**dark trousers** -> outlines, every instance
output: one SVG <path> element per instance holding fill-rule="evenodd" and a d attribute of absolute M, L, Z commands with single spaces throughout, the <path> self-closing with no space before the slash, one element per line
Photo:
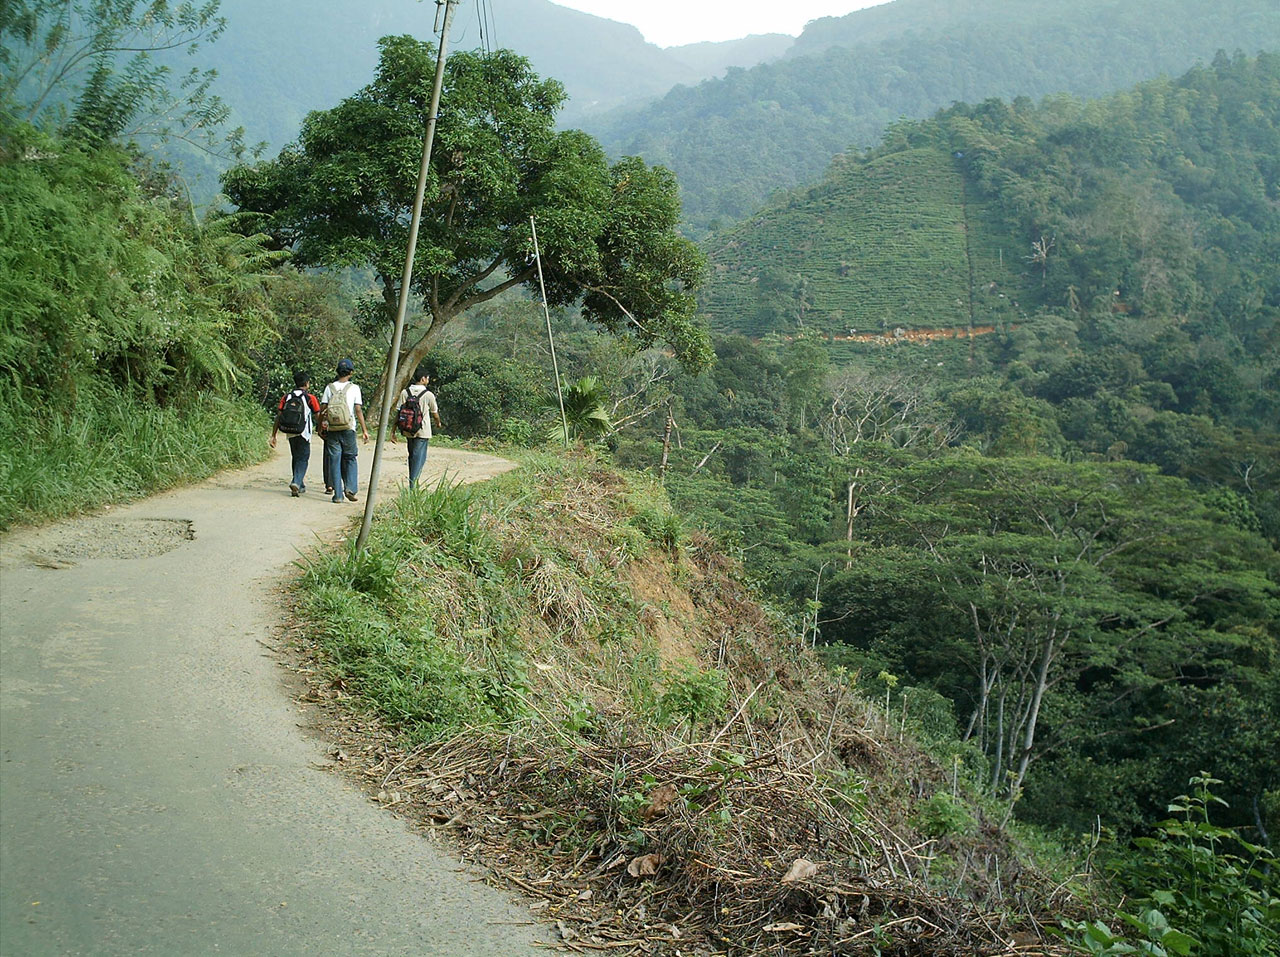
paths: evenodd
<path fill-rule="evenodd" d="M 289 440 L 291 455 L 292 477 L 292 484 L 301 491 L 305 490 L 305 478 L 309 463 L 311 449 L 310 440 L 299 435 L 290 435 Z"/>

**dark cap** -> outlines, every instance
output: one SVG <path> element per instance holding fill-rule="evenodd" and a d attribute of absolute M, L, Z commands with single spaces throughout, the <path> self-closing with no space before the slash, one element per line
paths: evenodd
<path fill-rule="evenodd" d="M 354 370 L 353 362 L 349 359 L 344 358 L 339 361 L 337 365 L 337 373 L 340 377 L 342 375 L 351 374 Z"/>

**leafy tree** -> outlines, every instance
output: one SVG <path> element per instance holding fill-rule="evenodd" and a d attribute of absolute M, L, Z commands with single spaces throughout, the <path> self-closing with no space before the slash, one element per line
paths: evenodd
<path fill-rule="evenodd" d="M 597 143 L 581 132 L 555 130 L 555 115 L 565 98 L 561 84 L 535 76 L 527 61 L 507 50 L 490 54 L 460 53 L 449 57 L 412 288 L 424 305 L 423 323 L 408 335 L 397 389 L 455 318 L 517 286 L 537 287 L 529 218 L 536 217 L 548 300 L 553 306 L 579 302 L 586 319 L 643 347 L 663 342 L 694 369 L 711 360 L 707 336 L 695 321 L 692 291 L 700 282 L 704 262 L 696 247 L 676 234 L 679 206 L 674 178 L 667 170 L 627 158 L 610 167 Z M 297 143 L 271 162 L 231 169 L 223 182 L 236 206 L 261 214 L 264 228 L 294 250 L 300 265 L 371 267 L 379 280 L 388 317 L 398 301 L 408 224 L 436 60 L 428 45 L 408 36 L 382 39 L 380 63 L 373 83 L 332 109 L 308 115 Z"/>

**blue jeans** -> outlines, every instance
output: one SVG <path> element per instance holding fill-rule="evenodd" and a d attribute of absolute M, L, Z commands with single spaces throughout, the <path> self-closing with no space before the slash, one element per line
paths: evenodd
<path fill-rule="evenodd" d="M 429 442 L 428 438 L 409 437 L 407 441 L 408 451 L 409 487 L 414 488 L 426 462 Z"/>
<path fill-rule="evenodd" d="M 342 501 L 345 491 L 355 494 L 358 490 L 357 453 L 358 449 L 355 430 L 351 429 L 335 432 L 326 432 L 324 442 L 325 456 L 334 490 L 333 502 Z"/>
<path fill-rule="evenodd" d="M 304 438 L 300 435 L 290 435 L 289 439 L 292 468 L 292 484 L 298 487 L 300 491 L 305 490 L 305 478 L 309 463 L 311 449 L 310 440 Z"/>

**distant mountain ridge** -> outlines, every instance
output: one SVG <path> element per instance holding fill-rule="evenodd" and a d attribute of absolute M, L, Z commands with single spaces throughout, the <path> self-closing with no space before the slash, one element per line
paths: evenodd
<path fill-rule="evenodd" d="M 1221 50 L 1251 53 L 1280 49 L 1280 4 L 1273 0 L 1223 0 L 1210 6 L 1199 0 L 897 0 L 838 18 L 813 21 L 781 59 L 673 91 L 651 104 L 587 118 L 584 124 L 615 155 L 635 154 L 670 167 L 680 179 L 686 216 L 696 230 L 749 216 L 772 192 L 817 178 L 835 153 L 874 145 L 888 126 L 901 118 L 922 118 L 957 101 L 977 102 L 990 97 L 1042 96 L 1062 92 L 1096 97 L 1160 75 L 1177 75 Z"/>
<path fill-rule="evenodd" d="M 370 81 L 377 59 L 376 41 L 383 35 L 408 33 L 424 40 L 433 35 L 435 4 L 383 0 L 222 0 L 221 11 L 229 23 L 223 37 L 200 52 L 201 60 L 219 70 L 218 93 L 232 106 L 250 141 L 265 140 L 272 153 L 293 139 L 306 112 L 332 106 Z M 489 0 L 483 6 L 475 2 L 458 4 L 450 43 L 456 49 L 508 47 L 529 58 L 539 73 L 562 81 L 570 97 L 561 121 L 569 126 L 588 113 L 658 96 L 678 84 L 693 84 L 733 66 L 746 66 L 782 55 L 793 37 L 754 37 L 723 44 L 699 44 L 665 50 L 646 42 L 635 27 L 583 13 L 545 0 Z"/>

